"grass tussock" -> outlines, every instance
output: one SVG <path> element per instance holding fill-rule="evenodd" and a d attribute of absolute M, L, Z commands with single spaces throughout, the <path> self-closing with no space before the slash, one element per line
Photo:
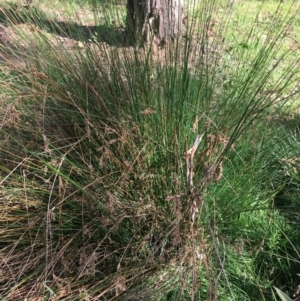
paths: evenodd
<path fill-rule="evenodd" d="M 291 3 L 278 5 L 260 31 L 255 21 L 263 11 L 263 4 L 246 27 L 250 29 L 241 38 L 244 42 L 232 41 L 230 31 L 237 7 L 220 2 L 203 1 L 191 5 L 185 4 L 190 21 L 184 38 L 168 43 L 162 50 L 148 45 L 137 47 L 127 44 L 123 29 L 126 13 L 124 6 L 101 3 L 94 10 L 95 25 L 86 25 L 77 10 L 72 20 L 49 17 L 39 6 L 1 9 L 1 23 L 15 34 L 1 45 L 3 65 L 0 75 L 1 84 L 0 157 L 0 236 L 0 296 L 6 300 L 174 300 L 274 300 L 273 285 L 291 293 L 298 286 L 296 275 L 299 269 L 297 210 L 299 182 L 299 135 L 298 116 L 288 111 L 298 96 L 298 59 L 293 50 L 285 47 L 287 31 L 296 19 Z"/>

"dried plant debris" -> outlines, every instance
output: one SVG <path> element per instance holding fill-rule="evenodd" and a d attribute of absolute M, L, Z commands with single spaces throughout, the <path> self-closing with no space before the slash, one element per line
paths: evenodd
<path fill-rule="evenodd" d="M 200 181 L 204 184 L 213 181 L 218 181 L 222 178 L 223 172 L 222 154 L 229 142 L 229 138 L 226 137 L 220 133 L 214 134 L 216 135 L 211 134 L 207 136 L 206 141 L 207 139 L 206 145 L 201 154 L 200 157 L 203 173 L 203 179 Z"/>
<path fill-rule="evenodd" d="M 193 179 L 194 173 L 193 169 L 194 169 L 193 161 L 195 153 L 204 135 L 205 134 L 202 134 L 197 136 L 195 141 L 193 145 L 185 154 L 187 170 L 187 180 L 188 190 L 191 192 L 193 188 Z"/>
<path fill-rule="evenodd" d="M 190 219 L 193 223 L 196 215 L 199 211 L 198 206 L 203 204 L 203 198 L 201 190 L 205 187 L 204 186 L 214 181 L 218 181 L 223 177 L 223 172 L 222 153 L 229 143 L 229 139 L 225 137 L 222 134 L 218 133 L 214 135 L 212 134 L 207 135 L 206 140 L 206 144 L 198 157 L 201 158 L 196 160 L 201 164 L 203 172 L 203 176 L 197 184 L 197 193 L 195 193 L 194 188 L 194 160 L 195 154 L 201 141 L 205 134 L 198 135 L 193 145 L 190 149 L 186 151 L 184 155 L 186 160 L 187 184 L 187 189 L 190 196 Z M 193 131 L 197 128 L 198 121 L 197 117 L 195 121 L 191 130 Z"/>

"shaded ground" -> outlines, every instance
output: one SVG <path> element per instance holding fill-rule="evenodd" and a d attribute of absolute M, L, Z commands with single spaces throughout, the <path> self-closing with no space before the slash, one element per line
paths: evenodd
<path fill-rule="evenodd" d="M 37 34 L 47 36 L 53 45 L 63 46 L 68 52 L 77 47 L 82 48 L 90 47 L 99 52 L 99 57 L 101 57 L 101 48 L 112 47 L 118 51 L 120 55 L 124 54 L 135 57 L 134 48 L 126 43 L 125 31 L 121 24 L 117 24 L 114 20 L 114 25 L 108 24 L 103 19 L 103 24 L 95 25 L 94 11 L 83 9 L 78 14 L 76 11 L 76 22 L 69 20 L 63 12 L 55 12 L 55 17 L 49 17 L 50 13 L 47 7 L 40 6 L 37 8 L 34 6 L 22 6 L 14 4 L 10 4 L 0 9 L 0 46 L 2 50 L 0 54 L 0 61 L 19 66 L 25 66 L 25 53 L 28 53 L 28 48 L 17 32 L 23 32 L 26 37 L 32 36 L 35 44 L 34 38 Z M 194 42 L 190 42 L 190 63 L 193 64 L 197 58 L 208 52 L 210 53 L 210 59 L 215 56 L 211 53 L 217 53 L 216 48 L 209 44 L 205 48 Z M 166 49 L 160 49 L 156 47 L 152 49 L 152 59 L 155 61 L 165 62 L 173 59 L 168 55 L 169 49 L 167 45 Z M 213 24 L 211 28 L 207 28 L 207 36 L 212 37 L 216 40 Z M 148 47 L 139 49 L 139 54 L 143 57 Z M 182 50 L 185 46 L 186 42 L 183 38 L 181 45 Z M 14 53 L 8 51 L 8 49 L 12 49 Z M 190 65 L 191 71 L 194 67 Z M 13 22 L 14 27 L 10 26 Z"/>

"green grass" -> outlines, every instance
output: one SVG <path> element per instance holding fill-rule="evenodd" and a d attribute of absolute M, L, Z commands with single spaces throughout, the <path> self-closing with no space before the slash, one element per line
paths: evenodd
<path fill-rule="evenodd" d="M 202 1 L 196 11 L 188 10 L 194 17 L 193 36 L 160 52 L 161 59 L 148 48 L 125 46 L 121 37 L 125 7 L 108 7 L 100 2 L 101 14 L 88 11 L 89 5 L 84 2 L 86 13 L 96 18 L 97 23 L 82 26 L 80 7 L 75 4 L 58 20 L 43 9 L 44 1 L 29 10 L 22 8 L 13 14 L 9 8 L 4 10 L 4 24 L 14 30 L 11 43 L 0 47 L 11 60 L 4 63 L 0 76 L 1 103 L 0 144 L 0 233 L 1 281 L 0 296 L 7 300 L 43 298 L 47 300 L 203 300 L 259 300 L 274 300 L 273 285 L 291 295 L 298 285 L 299 261 L 298 246 L 299 170 L 299 118 L 296 114 L 298 95 L 298 70 L 297 51 L 289 50 L 283 33 L 287 23 L 297 21 L 296 10 L 288 10 L 289 2 L 282 5 L 282 10 L 276 12 L 277 2 L 241 1 L 230 7 L 221 2 Z M 193 191 L 187 180 L 187 153 L 198 136 L 204 134 L 193 159 Z M 271 16 L 263 28 L 254 22 L 258 7 L 263 19 L 266 13 L 282 16 L 274 26 Z M 209 51 L 197 51 L 200 46 L 208 47 Z M 192 223 L 192 209 L 198 210 Z M 11 63 L 22 59 L 22 66 Z M 111 15 L 120 8 L 116 18 Z M 262 41 L 263 34 L 270 37 Z"/>

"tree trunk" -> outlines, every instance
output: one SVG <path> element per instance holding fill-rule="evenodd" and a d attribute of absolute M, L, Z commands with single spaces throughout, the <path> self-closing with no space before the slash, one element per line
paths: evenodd
<path fill-rule="evenodd" d="M 141 43 L 148 42 L 154 43 L 161 47 L 169 40 L 173 40 L 181 35 L 183 31 L 184 19 L 183 0 L 127 0 L 127 21 L 126 19 L 127 34 L 128 38 Z"/>

